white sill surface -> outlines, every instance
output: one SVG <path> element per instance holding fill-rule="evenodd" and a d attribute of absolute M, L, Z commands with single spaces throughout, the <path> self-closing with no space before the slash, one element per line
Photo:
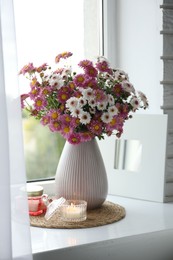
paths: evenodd
<path fill-rule="evenodd" d="M 99 227 L 90 228 L 82 229 L 49 229 L 45 228 L 31 227 L 32 248 L 33 254 L 55 250 L 66 249 L 71 247 L 84 245 L 112 240 L 117 240 L 121 238 L 126 238 L 132 237 L 136 235 L 148 234 L 153 232 L 164 231 L 170 231 L 173 227 L 173 203 L 158 203 L 114 196 L 107 196 L 107 201 L 111 201 L 122 206 L 126 209 L 126 217 L 123 219 L 115 223 Z"/>

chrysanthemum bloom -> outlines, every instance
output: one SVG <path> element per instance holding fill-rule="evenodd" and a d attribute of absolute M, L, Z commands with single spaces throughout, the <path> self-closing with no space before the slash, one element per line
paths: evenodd
<path fill-rule="evenodd" d="M 124 91 L 131 93 L 135 93 L 135 90 L 132 84 L 127 81 L 123 81 L 125 82 L 122 82 L 122 87 Z"/>
<path fill-rule="evenodd" d="M 89 66 L 93 66 L 93 63 L 89 60 L 85 59 L 87 60 L 84 60 L 80 61 L 78 65 L 80 66 L 78 67 L 85 68 Z"/>
<path fill-rule="evenodd" d="M 85 98 L 81 97 L 78 99 L 78 106 L 81 107 L 85 106 L 87 104 L 87 100 Z"/>
<path fill-rule="evenodd" d="M 71 109 L 70 108 L 71 116 L 74 117 L 80 117 L 80 114 L 82 114 L 82 109 L 78 107 L 76 107 Z"/>
<path fill-rule="evenodd" d="M 133 110 L 134 111 L 138 108 L 139 108 L 140 103 L 139 105 L 139 99 L 135 96 L 133 97 L 132 98 L 130 101 L 131 106 L 132 104 Z"/>
<path fill-rule="evenodd" d="M 113 118 L 113 116 L 108 112 L 104 112 L 101 117 L 101 119 L 105 124 L 106 122 L 106 124 L 111 122 Z"/>
<path fill-rule="evenodd" d="M 49 94 L 50 94 L 51 90 L 51 89 L 48 85 L 47 87 L 45 87 L 41 89 L 40 90 L 40 95 L 43 96 L 41 95 L 46 96 Z"/>
<path fill-rule="evenodd" d="M 35 100 L 34 107 L 39 111 L 45 108 L 47 104 L 47 101 L 44 99 L 40 97 L 37 97 Z"/>
<path fill-rule="evenodd" d="M 25 100 L 30 96 L 27 94 L 22 94 L 21 97 L 21 108 L 23 109 L 25 106 L 24 101 L 25 103 Z"/>
<path fill-rule="evenodd" d="M 94 67 L 89 65 L 89 67 L 88 65 L 85 69 L 85 73 L 92 78 L 96 77 L 98 73 L 98 72 Z"/>
<path fill-rule="evenodd" d="M 70 134 L 68 138 L 68 142 L 72 144 L 79 144 L 81 140 L 80 136 L 81 135 L 77 133 L 74 133 Z"/>
<path fill-rule="evenodd" d="M 37 96 L 38 98 L 38 96 L 40 92 L 40 88 L 34 87 L 32 87 L 29 93 L 28 93 L 31 100 L 34 100 Z"/>
<path fill-rule="evenodd" d="M 51 121 L 52 120 L 57 120 L 59 118 L 59 114 L 58 110 L 54 109 L 51 109 L 48 113 L 48 115 Z"/>
<path fill-rule="evenodd" d="M 88 89 L 83 89 L 82 92 L 83 97 L 87 100 L 89 100 L 94 97 L 94 93 L 92 89 L 90 88 L 86 88 Z"/>
<path fill-rule="evenodd" d="M 102 132 L 103 123 L 99 120 L 92 120 L 88 127 L 88 128 L 91 132 L 92 133 L 97 136 L 100 136 Z"/>
<path fill-rule="evenodd" d="M 116 81 L 117 80 L 124 81 L 125 80 L 129 81 L 129 78 L 127 73 L 122 70 L 118 69 L 114 70 L 113 71 L 113 75 Z"/>
<path fill-rule="evenodd" d="M 97 109 L 102 111 L 106 109 L 107 105 L 107 101 L 102 101 L 104 102 L 97 102 Z"/>
<path fill-rule="evenodd" d="M 108 107 L 108 113 L 109 113 L 113 116 L 118 114 L 118 110 L 116 106 L 112 106 Z"/>
<path fill-rule="evenodd" d="M 40 121 L 43 126 L 44 124 L 44 126 L 48 124 L 49 124 L 50 120 L 49 116 L 46 115 L 42 117 Z"/>
<path fill-rule="evenodd" d="M 109 106 L 113 106 L 115 104 L 115 100 L 113 96 L 114 95 L 109 94 L 107 95 L 108 101 L 107 99 Z"/>
<path fill-rule="evenodd" d="M 63 137 L 67 139 L 69 136 L 71 132 L 71 130 L 70 126 L 66 124 L 62 124 L 61 127 L 61 133 L 63 136 Z"/>
<path fill-rule="evenodd" d="M 138 90 L 139 97 L 143 103 L 144 105 L 144 109 L 148 107 L 148 101 L 146 96 L 143 92 L 139 91 Z"/>
<path fill-rule="evenodd" d="M 122 123 L 121 121 L 120 123 L 119 116 L 113 116 L 112 120 L 107 124 L 106 125 L 106 130 L 108 131 L 112 131 L 118 129 L 119 129 L 119 127 Z"/>
<path fill-rule="evenodd" d="M 78 105 L 78 98 L 74 97 L 69 98 L 66 102 L 66 108 L 69 108 L 71 110 L 77 107 Z"/>
<path fill-rule="evenodd" d="M 122 91 L 123 92 L 121 83 L 116 83 L 113 88 L 113 94 L 114 92 L 116 96 L 119 97 L 122 95 Z"/>
<path fill-rule="evenodd" d="M 68 114 L 62 114 L 64 115 L 60 115 L 60 120 L 63 124 L 67 124 L 68 123 L 69 125 L 72 120 L 72 117 Z"/>
<path fill-rule="evenodd" d="M 80 134 L 81 142 L 86 142 L 91 140 L 95 137 L 94 136 L 90 131 L 84 131 L 86 132 L 81 132 Z"/>
<path fill-rule="evenodd" d="M 57 98 L 60 103 L 64 103 L 69 99 L 70 95 L 70 93 L 66 91 L 64 91 L 60 89 L 60 90 L 57 95 Z"/>
<path fill-rule="evenodd" d="M 90 113 L 82 111 L 81 112 L 79 115 L 80 122 L 85 125 L 90 123 L 91 119 L 91 117 Z"/>
<path fill-rule="evenodd" d="M 90 98 L 88 101 L 88 103 L 91 108 L 95 108 L 97 104 L 95 98 L 93 97 L 94 98 Z"/>
<path fill-rule="evenodd" d="M 83 87 L 85 88 L 89 88 L 96 89 L 97 87 L 97 82 L 95 78 L 87 77 L 89 78 L 86 78 L 85 82 Z"/>
<path fill-rule="evenodd" d="M 45 63 L 40 66 L 36 68 L 36 71 L 39 73 L 46 70 L 48 66 L 47 63 Z"/>
<path fill-rule="evenodd" d="M 85 79 L 86 79 L 86 75 L 84 74 L 77 74 L 74 78 L 73 80 L 77 87 L 78 85 L 79 87 L 84 85 Z"/>
<path fill-rule="evenodd" d="M 59 59 L 63 59 L 61 58 L 65 59 L 69 57 L 73 55 L 72 54 L 71 52 L 65 52 L 58 54 L 55 59 L 56 64 L 57 63 L 61 60 Z"/>
<path fill-rule="evenodd" d="M 53 132 L 56 132 L 61 130 L 61 125 L 59 121 L 51 121 L 49 125 L 49 129 Z"/>
<path fill-rule="evenodd" d="M 62 77 L 58 74 L 54 73 L 50 79 L 49 84 L 50 82 L 50 85 L 57 89 L 59 89 L 63 86 L 64 82 L 62 79 Z"/>
<path fill-rule="evenodd" d="M 101 72 L 107 72 L 111 74 L 112 74 L 112 72 L 109 67 L 109 65 L 105 60 L 100 62 L 99 61 L 96 65 L 96 68 Z"/>
<path fill-rule="evenodd" d="M 105 90 L 100 89 L 96 89 L 95 91 L 94 89 L 94 95 L 97 103 L 98 102 L 102 102 L 107 100 L 107 96 L 104 91 Z"/>
<path fill-rule="evenodd" d="M 33 63 L 29 63 L 29 64 L 24 66 L 19 72 L 19 74 L 21 74 L 25 75 L 26 73 L 30 73 L 29 74 L 34 72 L 35 70 L 35 66 L 34 68 Z"/>

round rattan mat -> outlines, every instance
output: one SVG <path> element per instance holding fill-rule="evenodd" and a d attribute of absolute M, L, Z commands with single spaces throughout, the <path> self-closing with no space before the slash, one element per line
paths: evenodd
<path fill-rule="evenodd" d="M 58 211 L 47 221 L 44 217 L 44 215 L 36 216 L 30 216 L 30 222 L 31 226 L 33 226 L 45 228 L 50 228 L 67 229 L 86 228 L 102 226 L 104 225 L 113 223 L 118 221 L 125 217 L 125 209 L 121 206 L 108 201 L 106 201 L 101 207 L 93 210 L 88 210 L 87 213 L 87 218 L 85 221 L 79 222 L 65 222 L 60 219 L 59 213 Z"/>

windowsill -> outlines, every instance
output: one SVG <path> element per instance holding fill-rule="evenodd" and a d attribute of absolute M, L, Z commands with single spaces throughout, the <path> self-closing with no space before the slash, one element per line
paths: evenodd
<path fill-rule="evenodd" d="M 80 254 L 81 251 L 83 255 L 82 259 L 93 259 L 92 255 L 99 255 L 99 259 L 106 259 L 106 252 L 111 257 L 115 252 L 115 250 L 123 250 L 121 257 L 126 255 L 129 246 L 135 248 L 138 243 L 138 250 L 142 249 L 145 244 L 145 251 L 148 252 L 146 241 L 150 250 L 154 249 L 152 253 L 155 253 L 154 246 L 161 244 L 161 247 L 158 247 L 158 256 L 162 253 L 167 254 L 171 252 L 173 257 L 173 251 L 171 241 L 173 237 L 173 223 L 172 219 L 173 213 L 173 203 L 159 203 L 139 200 L 108 195 L 107 201 L 108 200 L 121 205 L 126 208 L 126 217 L 120 221 L 115 223 L 99 227 L 82 229 L 48 229 L 31 227 L 32 247 L 34 259 L 46 259 L 48 253 L 51 259 L 75 259 L 73 256 Z M 95 249 L 99 247 L 99 251 Z M 154 247 L 151 247 L 152 242 Z M 163 258 L 158 258 L 159 260 Z"/>

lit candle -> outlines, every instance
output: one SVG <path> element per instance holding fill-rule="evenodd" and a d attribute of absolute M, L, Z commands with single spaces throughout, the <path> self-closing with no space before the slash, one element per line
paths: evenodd
<path fill-rule="evenodd" d="M 62 220 L 67 221 L 77 222 L 86 220 L 86 214 L 87 202 L 85 201 L 67 201 L 68 204 L 63 204 L 61 207 L 61 216 Z"/>
<path fill-rule="evenodd" d="M 72 202 L 71 205 L 66 207 L 64 210 L 64 214 L 66 218 L 77 219 L 75 218 L 80 218 L 81 214 L 82 216 L 82 211 L 83 211 L 81 207 L 76 207 Z"/>

